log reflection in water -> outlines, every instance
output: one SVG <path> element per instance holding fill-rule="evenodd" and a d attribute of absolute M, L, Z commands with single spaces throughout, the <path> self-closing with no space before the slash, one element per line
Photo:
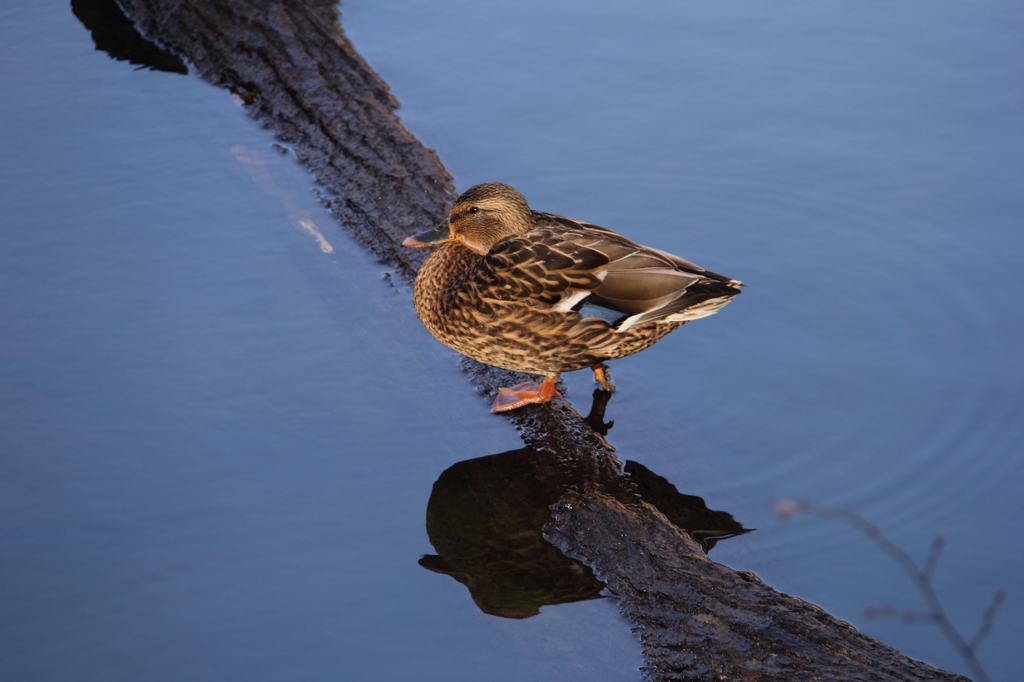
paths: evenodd
<path fill-rule="evenodd" d="M 182 60 L 172 52 L 165 50 L 142 36 L 136 29 L 133 22 L 127 18 L 114 0 L 71 0 L 71 7 L 74 14 L 90 32 L 97 50 L 107 52 L 111 58 L 121 60 L 154 70 L 183 74 L 188 74 L 188 68 Z"/>

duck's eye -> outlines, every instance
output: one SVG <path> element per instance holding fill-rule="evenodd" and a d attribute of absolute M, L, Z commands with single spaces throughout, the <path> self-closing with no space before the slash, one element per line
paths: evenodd
<path fill-rule="evenodd" d="M 479 208 L 474 206 L 475 207 L 471 207 L 468 211 L 469 214 L 475 214 L 479 213 L 480 209 Z"/>

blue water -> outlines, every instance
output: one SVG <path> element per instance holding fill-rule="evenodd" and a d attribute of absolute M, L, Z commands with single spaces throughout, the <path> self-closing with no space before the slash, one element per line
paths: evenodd
<path fill-rule="evenodd" d="M 595 222 L 748 283 L 747 291 L 719 314 L 687 326 L 640 355 L 614 363 L 610 439 L 619 451 L 758 531 L 720 543 L 711 557 L 812 602 L 915 658 L 965 673 L 962 662 L 932 627 L 862 617 L 868 604 L 923 611 L 919 596 L 898 567 L 850 528 L 814 518 L 777 519 L 770 504 L 778 496 L 856 509 L 922 561 L 933 535 L 948 537 L 935 582 L 954 623 L 969 637 L 998 586 L 1010 595 L 979 655 L 994 680 L 1020 678 L 1022 527 L 1024 374 L 1021 264 L 1024 252 L 1024 10 L 1014 3 L 785 3 L 645 4 L 352 2 L 343 5 L 343 26 L 362 54 L 390 83 L 406 127 L 437 152 L 460 188 L 500 180 L 520 188 L 534 207 Z M 460 584 L 415 564 L 433 550 L 423 529 L 433 480 L 453 463 L 520 447 L 511 425 L 489 414 L 447 351 L 426 334 L 412 312 L 409 293 L 343 233 L 310 193 L 311 180 L 229 97 L 194 77 L 143 71 L 98 52 L 67 6 L 25 3 L 0 9 L 0 542 L 0 678 L 33 680 L 242 679 L 632 680 L 641 661 L 636 642 L 607 599 L 544 608 L 538 617 L 515 621 L 483 615 Z M 591 377 L 567 375 L 570 399 L 588 408 Z"/>

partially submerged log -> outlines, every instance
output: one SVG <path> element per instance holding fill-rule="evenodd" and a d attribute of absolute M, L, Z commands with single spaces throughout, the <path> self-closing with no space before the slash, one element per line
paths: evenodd
<path fill-rule="evenodd" d="M 567 496 L 558 506 L 546 537 L 566 554 L 590 567 L 616 597 L 622 613 L 634 623 L 648 667 L 644 671 L 651 680 L 844 680 L 915 681 L 968 679 L 908 658 L 890 647 L 864 635 L 817 606 L 773 590 L 752 573 L 734 571 L 705 557 L 696 543 L 649 504 L 627 505 L 599 491 Z"/>
<path fill-rule="evenodd" d="M 526 407 L 510 414 L 529 448 L 568 463 L 579 480 L 558 499 L 544 536 L 567 556 L 585 564 L 606 586 L 641 637 L 647 662 L 644 673 L 651 680 L 967 680 L 908 658 L 802 600 L 775 592 L 752 574 L 734 571 L 708 559 L 698 544 L 641 496 L 606 440 L 565 401 L 556 399 L 551 405 Z M 443 220 L 455 195 L 451 179 L 435 156 L 402 127 L 394 113 L 397 104 L 383 81 L 360 57 L 342 33 L 333 0 L 120 0 L 120 4 L 145 37 L 183 57 L 202 77 L 241 96 L 250 114 L 286 142 L 332 196 L 322 198 L 342 224 L 380 259 L 412 278 L 425 254 L 398 246 L 403 238 Z M 518 382 L 521 377 L 467 360 L 462 364 L 481 393 L 492 397 L 497 387 Z"/>

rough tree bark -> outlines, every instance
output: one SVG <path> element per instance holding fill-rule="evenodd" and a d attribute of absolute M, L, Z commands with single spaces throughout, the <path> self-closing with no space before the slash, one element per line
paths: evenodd
<path fill-rule="evenodd" d="M 529 447 L 569 462 L 588 473 L 555 506 L 545 537 L 569 556 L 586 564 L 607 586 L 641 638 L 647 663 L 644 673 L 651 680 L 967 680 L 910 659 L 808 603 L 774 591 L 751 573 L 737 572 L 708 559 L 695 542 L 637 494 L 610 445 L 563 399 L 548 406 L 529 406 L 510 415 Z M 384 262 L 412 277 L 425 254 L 399 247 L 402 239 L 442 220 L 455 195 L 450 178 L 438 159 L 402 127 L 394 113 L 397 104 L 382 79 L 362 60 L 342 33 L 334 3 L 329 0 L 118 0 L 143 35 L 179 55 L 211 83 L 232 89 L 242 97 L 250 114 L 285 142 L 334 196 L 322 198 L 343 225 Z M 463 363 L 481 394 L 492 396 L 497 386 L 520 381 L 520 377 L 467 360 Z"/>

